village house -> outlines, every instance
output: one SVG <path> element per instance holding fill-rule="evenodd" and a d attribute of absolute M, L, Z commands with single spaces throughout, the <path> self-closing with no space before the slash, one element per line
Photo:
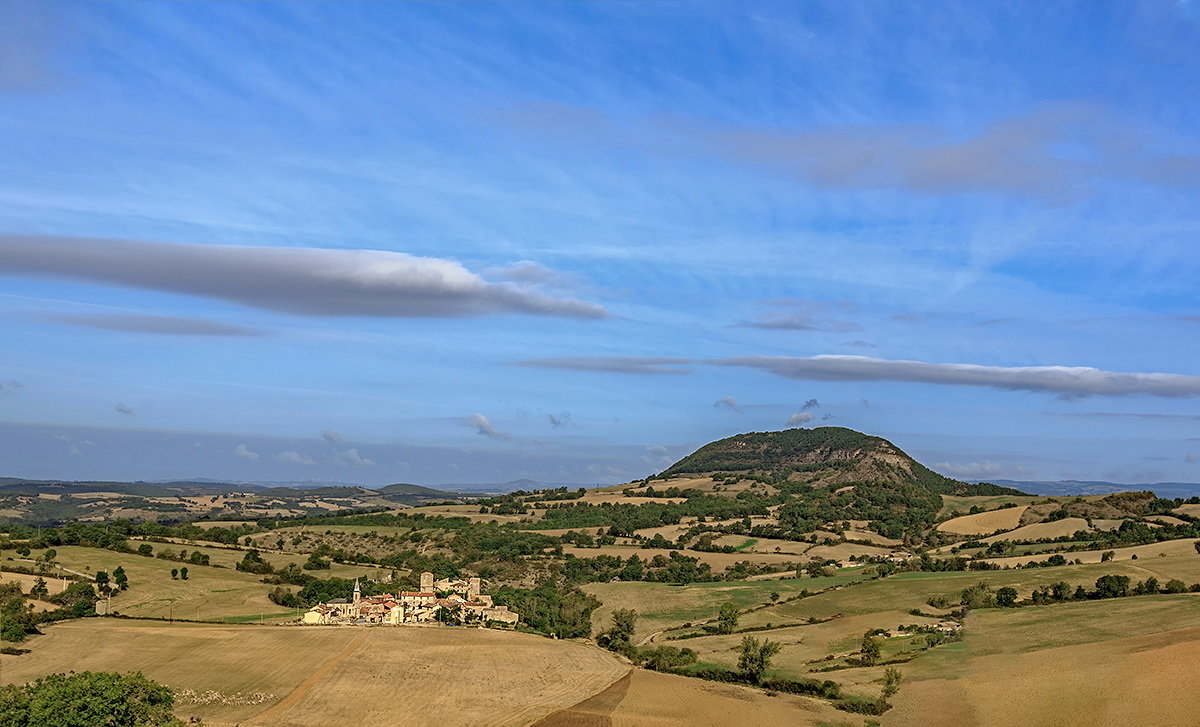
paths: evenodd
<path fill-rule="evenodd" d="M 434 623 L 442 610 L 457 614 L 466 621 L 493 622 L 516 625 L 520 616 L 506 607 L 495 605 L 491 596 L 482 593 L 482 583 L 480 578 L 434 580 L 433 573 L 421 573 L 420 590 L 362 597 L 360 583 L 356 578 L 352 599 L 337 599 L 315 606 L 305 613 L 302 620 L 306 624 L 354 624 L 359 625 L 382 624 L 392 625 Z"/>

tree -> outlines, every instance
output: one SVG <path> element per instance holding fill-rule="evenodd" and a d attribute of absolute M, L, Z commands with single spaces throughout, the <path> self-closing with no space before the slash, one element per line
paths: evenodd
<path fill-rule="evenodd" d="M 151 556 L 153 553 L 153 547 L 148 543 L 143 543 L 138 546 L 137 553 L 143 556 Z"/>
<path fill-rule="evenodd" d="M 312 553 L 303 565 L 302 568 L 308 570 L 316 570 L 331 569 L 331 561 L 320 557 L 316 553 Z"/>
<path fill-rule="evenodd" d="M 862 654 L 861 660 L 865 666 L 872 666 L 877 663 L 881 655 L 881 652 L 878 640 L 868 633 L 863 637 L 860 648 Z"/>
<path fill-rule="evenodd" d="M 768 595 L 772 603 L 777 602 L 781 597 L 778 592 L 773 592 Z"/>
<path fill-rule="evenodd" d="M 1139 595 L 1156 594 L 1160 591 L 1160 586 L 1159 581 L 1155 577 L 1151 576 L 1145 580 L 1138 583 L 1134 588 L 1134 593 Z"/>
<path fill-rule="evenodd" d="M 998 607 L 1010 607 L 1014 605 L 1017 596 L 1017 592 L 1013 587 L 1006 586 L 997 590 L 995 594 L 995 602 Z"/>
<path fill-rule="evenodd" d="M 635 628 L 638 615 L 633 609 L 616 609 L 612 615 L 612 625 L 609 630 L 599 636 L 598 641 L 606 648 L 616 651 L 620 651 L 629 647 Z"/>
<path fill-rule="evenodd" d="M 1129 595 L 1130 578 L 1128 576 L 1112 575 L 1106 575 L 1100 577 L 1096 582 L 1096 598 L 1108 598 L 1123 597 Z"/>
<path fill-rule="evenodd" d="M 47 585 L 44 579 L 38 576 L 30 590 L 29 597 L 36 599 L 44 599 L 49 595 Z"/>
<path fill-rule="evenodd" d="M 738 607 L 733 602 L 726 602 L 721 605 L 718 615 L 718 620 L 717 629 L 719 633 L 726 634 L 732 633 L 737 629 L 739 621 L 740 615 Z"/>
<path fill-rule="evenodd" d="M 1101 562 L 1107 562 L 1113 560 L 1116 554 L 1115 551 L 1110 551 L 1103 552 L 1101 558 Z"/>
<path fill-rule="evenodd" d="M 961 596 L 961 604 L 968 608 L 988 608 L 995 605 L 995 596 L 989 584 L 985 582 L 981 582 L 963 589 Z"/>
<path fill-rule="evenodd" d="M 1187 592 L 1187 587 L 1185 583 L 1178 579 L 1171 579 L 1164 585 L 1163 590 L 1164 593 L 1173 594 L 1183 593 Z"/>
<path fill-rule="evenodd" d="M 178 578 L 179 573 L 179 569 L 175 568 L 172 568 L 171 573 L 171 577 L 173 580 Z"/>
<path fill-rule="evenodd" d="M 764 639 L 760 640 L 750 636 L 743 637 L 738 664 L 738 670 L 751 682 L 758 683 L 769 668 L 771 660 L 781 649 L 781 644 Z"/>
<path fill-rule="evenodd" d="M 1197 541 L 1193 543 L 1193 544 L 1197 554 L 1200 554 L 1200 541 Z"/>
<path fill-rule="evenodd" d="M 97 725 L 108 727 L 181 727 L 183 723 L 173 716 L 174 698 L 170 689 L 148 679 L 139 673 L 126 674 L 84 672 L 76 674 L 53 674 L 23 686 L 0 687 L 0 725 L 7 727 L 93 727 Z"/>
<path fill-rule="evenodd" d="M 94 579 L 98 588 L 102 594 L 108 591 L 108 586 L 110 579 L 109 574 L 105 571 L 97 571 Z"/>
<path fill-rule="evenodd" d="M 883 699 L 887 699 L 898 692 L 900 683 L 902 679 L 902 674 L 898 669 L 889 667 L 885 672 L 884 683 L 882 694 Z"/>
<path fill-rule="evenodd" d="M 179 570 L 181 580 L 188 580 L 188 575 L 189 571 L 187 567 L 185 566 Z"/>
<path fill-rule="evenodd" d="M 113 572 L 113 580 L 119 590 L 126 590 L 128 587 L 128 577 L 122 566 L 118 566 Z"/>

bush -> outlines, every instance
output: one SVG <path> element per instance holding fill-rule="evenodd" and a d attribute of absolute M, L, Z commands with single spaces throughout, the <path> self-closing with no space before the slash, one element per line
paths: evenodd
<path fill-rule="evenodd" d="M 0 687 L 0 724 L 4 727 L 163 727 L 175 727 L 184 724 L 173 716 L 174 697 L 170 689 L 148 679 L 139 673 L 125 674 L 84 672 L 49 675 L 22 687 L 10 686 Z"/>

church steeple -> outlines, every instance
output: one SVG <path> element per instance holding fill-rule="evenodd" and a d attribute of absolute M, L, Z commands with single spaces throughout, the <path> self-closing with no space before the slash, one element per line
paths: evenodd
<path fill-rule="evenodd" d="M 357 577 L 355 580 L 353 592 L 353 602 L 356 606 L 360 602 L 361 598 L 361 593 L 359 581 Z"/>

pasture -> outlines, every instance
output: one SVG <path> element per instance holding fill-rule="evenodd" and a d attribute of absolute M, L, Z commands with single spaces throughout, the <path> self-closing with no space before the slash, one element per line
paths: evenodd
<path fill-rule="evenodd" d="M 1110 727 L 1139 724 L 1179 727 L 1195 724 L 1195 716 L 1200 710 L 1200 694 L 1193 688 L 1195 667 L 1200 654 L 1200 599 L 1193 595 L 1167 596 L 1160 595 L 1016 609 L 988 609 L 971 614 L 963 643 L 930 651 L 904 667 L 906 682 L 894 701 L 896 707 L 881 718 L 883 727 L 1099 726 Z"/>
<path fill-rule="evenodd" d="M 243 619 L 285 619 L 296 618 L 295 612 L 288 612 L 267 598 L 268 591 L 274 587 L 260 582 L 260 576 L 228 569 L 202 566 L 100 549 L 75 546 L 59 546 L 57 550 L 56 562 L 69 569 L 89 574 L 102 570 L 110 574 L 118 566 L 123 566 L 129 578 L 129 589 L 112 597 L 110 604 L 112 610 L 131 616 L 204 620 Z M 189 580 L 171 579 L 171 570 L 187 566 L 189 573 Z M 13 556 L 13 551 L 2 551 L 0 557 Z M 33 557 L 39 557 L 44 551 L 33 551 Z"/>

